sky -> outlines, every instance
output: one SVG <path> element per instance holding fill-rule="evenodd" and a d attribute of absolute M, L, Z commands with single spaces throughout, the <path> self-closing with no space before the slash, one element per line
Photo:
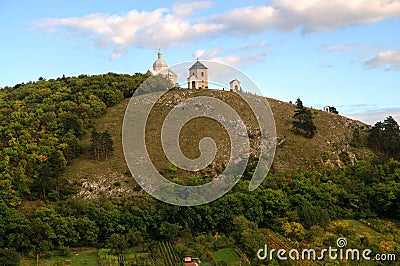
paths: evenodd
<path fill-rule="evenodd" d="M 231 65 L 243 72 L 255 83 L 265 96 L 285 101 L 295 101 L 299 97 L 306 106 L 321 109 L 326 105 L 334 106 L 341 114 L 373 125 L 391 115 L 400 123 L 400 0 L 290 0 L 176 1 L 76 0 L 0 0 L 0 87 L 11 86 L 22 82 L 35 81 L 40 77 L 47 79 L 84 74 L 124 73 L 133 74 L 151 69 L 159 47 L 169 65 L 196 60 L 211 60 Z"/>

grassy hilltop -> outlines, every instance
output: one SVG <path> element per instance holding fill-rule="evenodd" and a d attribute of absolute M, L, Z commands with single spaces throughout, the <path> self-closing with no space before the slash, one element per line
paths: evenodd
<path fill-rule="evenodd" d="M 354 148 L 349 146 L 355 127 L 365 132 L 370 126 L 343 116 L 329 113 L 311 108 L 317 130 L 317 134 L 312 138 L 305 138 L 292 132 L 292 126 L 293 116 L 296 106 L 286 102 L 268 98 L 268 102 L 272 110 L 276 126 L 277 145 L 272 171 L 291 173 L 325 165 L 340 167 L 347 163 L 347 159 L 352 160 L 363 159 L 373 155 L 368 148 Z M 107 113 L 94 121 L 95 127 L 98 131 L 106 131 L 110 132 L 114 141 L 114 152 L 112 157 L 105 161 L 96 161 L 92 159 L 88 151 L 68 165 L 64 176 L 82 186 L 81 194 L 91 197 L 102 191 L 109 195 L 118 196 L 123 196 L 137 192 L 138 188 L 129 174 L 122 149 L 122 126 L 124 115 L 130 99 L 124 99 L 121 103 L 107 109 Z M 158 170 L 168 176 L 170 164 L 163 154 L 159 128 L 163 121 L 163 117 L 171 110 L 172 106 L 185 99 L 196 96 L 207 95 L 222 99 L 227 103 L 238 108 L 247 121 L 247 128 L 255 133 L 257 128 L 256 121 L 250 110 L 238 104 L 241 100 L 234 92 L 214 90 L 208 90 L 190 91 L 186 89 L 177 90 L 160 100 L 150 120 L 149 132 L 155 132 L 147 143 L 147 147 Z M 213 165 L 215 169 L 223 167 L 229 153 L 230 146 L 228 136 L 222 127 L 217 123 L 205 118 L 200 118 L 184 127 L 181 133 L 181 145 L 183 153 L 188 157 L 193 159 L 199 156 L 198 145 L 200 139 L 210 135 L 218 145 L 219 152 Z M 83 144 L 87 151 L 91 143 L 89 134 L 84 137 Z M 173 174 L 186 177 L 191 174 L 178 171 Z"/>

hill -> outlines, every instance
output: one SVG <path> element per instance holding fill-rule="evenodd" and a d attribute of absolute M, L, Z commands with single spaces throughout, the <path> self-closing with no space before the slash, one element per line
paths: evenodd
<path fill-rule="evenodd" d="M 347 163 L 352 163 L 356 160 L 372 156 L 373 154 L 369 149 L 350 147 L 353 131 L 356 127 L 365 132 L 369 126 L 342 116 L 325 112 L 320 110 L 311 109 L 318 133 L 311 139 L 295 134 L 291 131 L 293 116 L 296 106 L 292 104 L 269 98 L 268 101 L 274 116 L 277 133 L 277 148 L 271 172 L 278 172 L 291 173 L 325 165 L 330 165 L 334 167 L 341 167 Z M 123 155 L 121 134 L 124 115 L 130 99 L 125 99 L 118 104 L 109 108 L 105 115 L 95 120 L 95 128 L 99 131 L 109 131 L 114 141 L 114 152 L 112 157 L 105 161 L 94 161 L 89 154 L 90 136 L 86 135 L 83 140 L 84 154 L 68 165 L 64 175 L 69 180 L 81 186 L 80 194 L 90 198 L 104 193 L 108 196 L 123 196 L 141 193 L 140 189 L 131 177 Z M 183 89 L 174 91 L 173 95 L 167 96 L 157 104 L 155 113 L 149 121 L 148 130 L 154 133 L 148 142 L 147 147 L 158 170 L 166 176 L 171 178 L 178 177 L 188 178 L 193 173 L 172 169 L 162 150 L 160 134 L 157 128 L 162 124 L 163 118 L 172 108 L 178 102 L 191 97 L 202 95 L 207 95 L 223 99 L 227 103 L 240 109 L 248 122 L 246 126 L 256 134 L 256 123 L 250 112 L 240 105 L 240 101 L 235 93 L 226 91 L 210 90 L 191 91 Z M 199 156 L 199 151 L 197 147 L 199 140 L 206 136 L 211 136 L 216 142 L 219 150 L 212 170 L 199 172 L 198 177 L 210 175 L 211 172 L 224 167 L 229 148 L 228 137 L 220 125 L 205 118 L 200 118 L 182 129 L 181 135 L 185 136 L 180 143 L 183 153 L 190 158 L 195 158 Z"/>
<path fill-rule="evenodd" d="M 177 103 L 195 96 L 209 96 L 223 100 L 239 114 L 248 131 L 237 134 L 242 137 L 248 137 L 250 144 L 250 162 L 240 181 L 226 195 L 208 204 L 190 207 L 171 205 L 155 199 L 142 191 L 135 183 L 125 163 L 121 142 L 121 131 L 125 110 L 134 91 L 148 77 L 139 73 L 132 76 L 109 73 L 104 75 L 71 77 L 20 84 L 0 90 L 0 260 L 3 255 L 18 259 L 19 255 L 37 257 L 56 255 L 53 259 L 72 257 L 67 248 L 93 247 L 108 248 L 97 253 L 98 258 L 125 252 L 130 256 L 147 262 L 150 254 L 156 254 L 153 261 L 160 261 L 174 248 L 179 255 L 190 254 L 210 263 L 215 259 L 229 259 L 227 254 L 235 249 L 241 256 L 257 263 L 256 252 L 275 236 L 275 245 L 326 247 L 335 246 L 339 237 L 344 237 L 350 242 L 349 247 L 373 248 L 374 252 L 391 254 L 398 251 L 400 233 L 398 229 L 400 189 L 400 162 L 392 158 L 375 157 L 374 153 L 361 145 L 371 142 L 372 130 L 366 125 L 348 118 L 308 108 L 313 116 L 318 131 L 313 138 L 305 138 L 291 131 L 295 105 L 268 98 L 275 118 L 278 145 L 272 169 L 258 190 L 248 191 L 249 181 L 260 151 L 261 130 L 255 121 L 256 117 L 237 94 L 228 91 L 173 89 L 157 101 L 147 120 L 145 141 L 151 158 L 158 171 L 174 182 L 192 185 L 208 182 L 224 168 L 229 154 L 229 138 L 221 125 L 206 117 L 198 117 L 185 124 L 179 137 L 182 152 L 191 159 L 199 156 L 198 141 L 206 136 L 214 139 L 218 150 L 214 161 L 204 170 L 188 173 L 170 163 L 165 157 L 160 140 L 160 128 L 166 116 Z M 91 153 L 92 135 L 97 149 L 109 149 L 110 136 L 114 144 L 114 154 L 107 153 L 105 160 L 97 161 Z M 376 133 L 388 132 L 398 134 L 396 123 L 389 118 Z M 353 130 L 363 135 L 369 131 L 368 138 L 353 138 Z M 194 108 L 211 108 L 208 104 L 200 104 Z M 252 95 L 259 102 L 264 99 Z M 360 233 L 370 227 L 370 232 Z"/>

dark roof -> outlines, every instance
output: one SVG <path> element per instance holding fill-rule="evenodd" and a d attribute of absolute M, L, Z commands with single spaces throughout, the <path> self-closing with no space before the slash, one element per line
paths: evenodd
<path fill-rule="evenodd" d="M 192 66 L 190 69 L 190 70 L 193 69 L 209 69 L 203 65 L 200 61 L 196 61 Z"/>

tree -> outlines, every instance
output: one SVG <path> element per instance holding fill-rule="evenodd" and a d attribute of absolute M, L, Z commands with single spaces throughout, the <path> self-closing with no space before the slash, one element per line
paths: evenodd
<path fill-rule="evenodd" d="M 20 259 L 21 259 L 19 254 L 15 249 L 11 248 L 12 249 L 6 248 L 4 249 L 0 249 L 0 265 L 3 266 L 16 266 L 20 265 Z"/>
<path fill-rule="evenodd" d="M 105 131 L 101 133 L 98 133 L 95 129 L 92 131 L 91 138 L 91 151 L 92 155 L 95 160 L 105 160 L 109 158 L 113 151 L 113 141 L 111 136 L 109 132 Z"/>
<path fill-rule="evenodd" d="M 139 90 L 137 92 L 138 95 L 146 94 L 156 92 L 161 92 L 165 91 L 174 87 L 174 84 L 167 78 L 162 75 L 158 75 L 152 76 L 142 83 Z"/>
<path fill-rule="evenodd" d="M 58 193 L 60 185 L 60 176 L 63 172 L 66 166 L 66 160 L 62 152 L 58 150 L 53 150 L 49 155 L 44 158 L 41 164 L 41 168 L 40 170 L 33 188 L 38 192 L 42 192 L 43 197 L 45 198 L 51 190 L 55 189 Z"/>
<path fill-rule="evenodd" d="M 352 135 L 352 139 L 350 143 L 351 146 L 356 147 L 362 147 L 363 145 L 363 138 L 360 130 L 357 126 L 356 128 L 354 128 Z"/>
<path fill-rule="evenodd" d="M 339 114 L 339 113 L 335 107 L 331 106 L 329 106 L 329 112 L 335 114 Z"/>
<path fill-rule="evenodd" d="M 121 234 L 112 234 L 108 240 L 107 241 L 106 246 L 111 249 L 119 256 L 123 255 L 125 251 L 128 247 L 128 242 L 125 236 Z"/>
<path fill-rule="evenodd" d="M 329 215 L 327 210 L 318 206 L 314 206 L 310 203 L 306 201 L 305 201 L 298 211 L 299 217 L 302 223 L 307 229 L 311 228 L 311 226 L 316 225 L 318 225 L 325 228 L 328 224 L 330 221 Z"/>
<path fill-rule="evenodd" d="M 379 152 L 388 158 L 392 158 L 399 159 L 400 157 L 400 129 L 398 124 L 392 116 L 388 116 L 383 122 L 377 122 L 372 128 L 369 133 L 368 138 L 368 143 L 369 147 Z"/>
<path fill-rule="evenodd" d="M 303 104 L 299 97 L 296 102 L 297 108 L 293 117 L 294 119 L 292 123 L 293 126 L 292 129 L 295 133 L 302 135 L 306 137 L 311 138 L 315 135 L 316 131 L 316 127 L 313 121 L 312 115 L 310 110 L 306 109 L 303 105 Z"/>
<path fill-rule="evenodd" d="M 159 234 L 162 239 L 169 241 L 176 238 L 182 230 L 182 226 L 181 226 L 178 224 L 174 223 L 172 224 L 168 222 L 162 222 L 162 223 L 159 229 Z"/>

